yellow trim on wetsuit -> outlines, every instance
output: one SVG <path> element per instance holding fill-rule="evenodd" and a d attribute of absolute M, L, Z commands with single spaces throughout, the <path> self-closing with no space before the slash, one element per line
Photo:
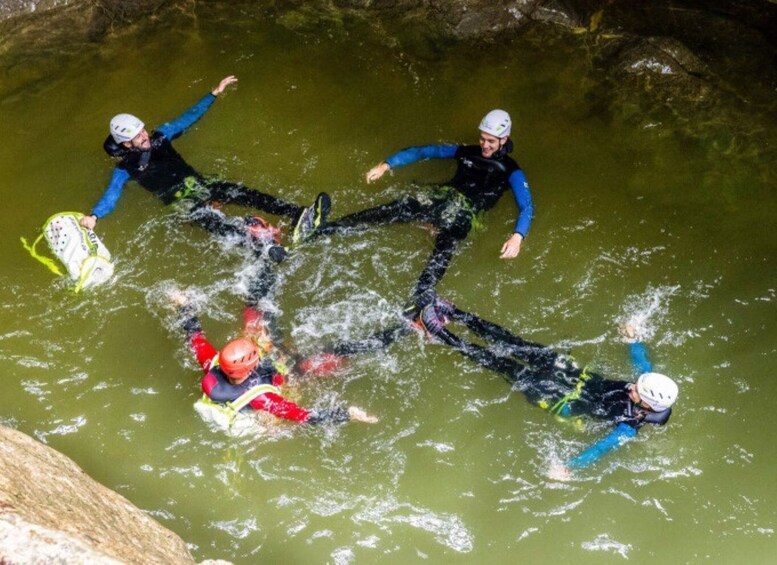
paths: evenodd
<path fill-rule="evenodd" d="M 485 228 L 485 224 L 482 219 L 482 211 L 478 212 L 474 212 L 472 201 L 463 193 L 454 187 L 449 185 L 443 185 L 438 187 L 438 193 L 442 196 L 453 201 L 458 208 L 456 210 L 462 209 L 470 213 L 470 219 L 471 229 L 477 231 L 481 231 Z"/>
<path fill-rule="evenodd" d="M 585 367 L 579 377 L 574 391 L 568 394 L 563 397 L 551 407 L 548 409 L 552 413 L 558 415 L 569 402 L 579 399 L 580 396 L 585 383 L 590 377 L 587 373 Z"/>
<path fill-rule="evenodd" d="M 279 389 L 273 385 L 265 384 L 252 387 L 233 401 L 224 403 L 217 402 L 204 393 L 202 398 L 198 401 L 208 405 L 228 417 L 228 425 L 231 426 L 243 408 L 260 395 L 267 393 L 274 393 L 280 395 Z"/>

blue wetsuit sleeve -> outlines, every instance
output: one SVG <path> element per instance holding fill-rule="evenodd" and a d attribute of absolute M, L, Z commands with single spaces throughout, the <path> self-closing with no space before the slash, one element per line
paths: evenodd
<path fill-rule="evenodd" d="M 509 180 L 516 203 L 519 208 L 519 216 L 516 222 L 514 232 L 521 234 L 524 238 L 527 234 L 533 217 L 533 203 L 528 183 L 522 170 L 518 169 L 510 175 Z"/>
<path fill-rule="evenodd" d="M 91 211 L 97 218 L 101 218 L 113 211 L 122 193 L 124 185 L 130 176 L 129 172 L 116 166 L 114 170 L 111 180 L 101 198 Z"/>
<path fill-rule="evenodd" d="M 637 430 L 625 423 L 620 423 L 609 433 L 574 458 L 567 462 L 566 466 L 570 468 L 583 468 L 597 461 L 605 454 L 619 447 L 628 440 L 637 435 Z"/>
<path fill-rule="evenodd" d="M 458 145 L 427 145 L 405 148 L 385 159 L 385 161 L 392 169 L 410 164 L 420 160 L 433 159 L 454 158 Z"/>
<path fill-rule="evenodd" d="M 200 119 L 210 107 L 217 98 L 213 94 L 209 93 L 175 120 L 165 123 L 156 130 L 163 135 L 169 140 L 171 140 L 179 136 L 188 128 Z"/>
<path fill-rule="evenodd" d="M 652 364 L 648 357 L 647 346 L 643 343 L 640 342 L 630 343 L 630 354 L 633 365 L 639 374 L 647 373 L 653 371 Z"/>

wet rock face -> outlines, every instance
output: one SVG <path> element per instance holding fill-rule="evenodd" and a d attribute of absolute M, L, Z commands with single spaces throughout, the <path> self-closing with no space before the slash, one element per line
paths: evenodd
<path fill-rule="evenodd" d="M 62 6 L 73 3 L 75 0 L 3 0 L 0 4 L 0 21 L 16 16 L 38 12 L 44 12 L 52 8 Z"/>
<path fill-rule="evenodd" d="M 635 38 L 625 42 L 615 55 L 609 58 L 606 64 L 606 79 L 611 85 L 610 90 L 612 94 L 611 109 L 612 113 L 628 113 L 629 106 L 637 104 L 641 110 L 642 122 L 648 122 L 665 107 L 677 116 L 690 115 L 714 104 L 718 96 L 717 79 L 710 70 L 694 53 L 678 40 L 664 37 Z"/>
<path fill-rule="evenodd" d="M 43 14 L 55 8 L 60 8 L 70 6 L 81 6 L 85 8 L 92 7 L 107 17 L 115 19 L 131 19 L 143 14 L 148 14 L 149 10 L 155 10 L 164 4 L 173 3 L 166 0 L 93 0 L 89 1 L 83 0 L 1 0 L 0 5 L 0 21 L 12 18 Z"/>
<path fill-rule="evenodd" d="M 17 431 L 0 427 L 0 563 L 89 563 L 102 564 L 137 563 L 194 564 L 193 560 L 183 540 L 153 520 L 123 497 L 94 481 L 69 458 Z"/>

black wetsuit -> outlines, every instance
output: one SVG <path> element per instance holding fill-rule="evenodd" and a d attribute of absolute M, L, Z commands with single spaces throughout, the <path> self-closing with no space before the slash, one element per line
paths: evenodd
<path fill-rule="evenodd" d="M 490 209 L 495 205 L 504 192 L 512 188 L 521 213 L 516 225 L 516 232 L 525 236 L 530 224 L 533 208 L 525 177 L 517 163 L 503 151 L 489 159 L 482 158 L 480 146 L 443 146 L 409 148 L 399 152 L 385 161 L 393 168 L 424 158 L 455 158 L 457 165 L 456 173 L 447 185 L 438 187 L 433 192 L 415 196 L 406 196 L 397 200 L 349 215 L 331 222 L 318 231 L 323 234 L 339 232 L 367 224 L 391 224 L 415 221 L 432 224 L 438 231 L 432 253 L 416 284 L 411 296 L 418 297 L 436 285 L 444 275 L 460 242 L 470 233 L 476 213 Z"/>
<path fill-rule="evenodd" d="M 279 199 L 271 195 L 250 189 L 239 183 L 206 178 L 189 165 L 172 145 L 171 141 L 179 136 L 205 113 L 216 97 L 209 93 L 176 120 L 164 124 L 150 136 L 151 150 L 127 149 L 109 136 L 103 145 L 109 155 L 121 159 L 115 169 L 110 183 L 102 197 L 92 211 L 99 219 L 111 212 L 120 198 L 125 182 L 132 178 L 147 190 L 157 196 L 167 205 L 175 203 L 184 214 L 185 218 L 218 235 L 244 235 L 245 226 L 239 218 L 229 218 L 210 205 L 214 203 L 236 204 L 295 219 L 301 214 L 303 208 Z"/>
<path fill-rule="evenodd" d="M 586 415 L 616 423 L 624 422 L 636 429 L 647 423 L 665 423 L 671 413 L 671 408 L 661 413 L 652 413 L 636 406 L 629 398 L 629 382 L 607 379 L 596 373 L 589 373 L 546 346 L 527 341 L 503 328 L 469 313 L 454 308 L 450 313 L 450 318 L 464 324 L 479 337 L 490 343 L 488 348 L 465 340 L 444 328 L 433 335 L 482 366 L 500 373 L 511 384 L 526 395 L 527 399 L 562 416 Z"/>

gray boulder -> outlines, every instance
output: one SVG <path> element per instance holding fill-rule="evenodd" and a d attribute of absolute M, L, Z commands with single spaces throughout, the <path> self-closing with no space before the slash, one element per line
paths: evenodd
<path fill-rule="evenodd" d="M 186 565 L 195 563 L 184 541 L 174 533 L 162 526 L 120 495 L 97 483 L 69 458 L 18 431 L 0 427 L 0 563 L 12 563 L 16 565 L 47 563 L 81 563 L 93 565 L 140 564 Z"/>

